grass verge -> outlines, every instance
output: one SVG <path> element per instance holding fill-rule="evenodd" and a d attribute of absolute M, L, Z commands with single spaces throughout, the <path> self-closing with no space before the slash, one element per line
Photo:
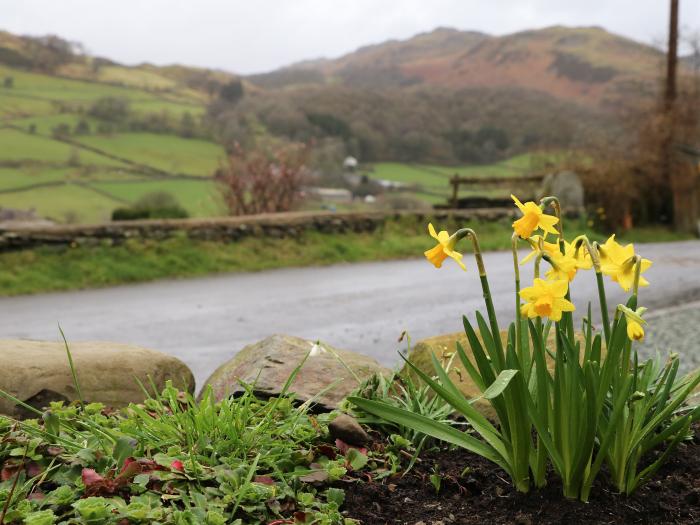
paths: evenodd
<path fill-rule="evenodd" d="M 130 240 L 120 245 L 80 246 L 73 248 L 44 247 L 0 254 L 0 295 L 13 295 L 90 288 L 168 278 L 191 277 L 217 273 L 258 271 L 287 267 L 320 266 L 332 264 L 412 258 L 418 257 L 433 245 L 425 230 L 426 225 L 413 219 L 388 221 L 384 226 L 372 233 L 352 233 L 332 235 L 309 232 L 296 239 L 279 239 L 251 237 L 232 243 L 192 240 L 183 235 L 164 240 Z M 478 232 L 483 250 L 509 249 L 510 243 L 508 221 L 483 223 L 475 222 L 459 225 L 473 228 Z M 691 238 L 660 228 L 632 230 L 619 238 L 627 242 L 670 241 Z M 600 241 L 604 235 L 568 223 L 567 238 L 584 233 Z M 435 224 L 440 227 L 453 230 L 457 224 Z"/>

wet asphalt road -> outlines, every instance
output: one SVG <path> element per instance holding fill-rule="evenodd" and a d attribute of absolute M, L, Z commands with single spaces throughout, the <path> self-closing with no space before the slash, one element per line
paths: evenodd
<path fill-rule="evenodd" d="M 434 335 L 461 330 L 461 313 L 472 315 L 474 310 L 483 306 L 477 271 L 472 260 L 465 256 L 469 269 L 466 274 L 448 260 L 442 271 L 435 270 L 425 259 L 270 271 L 250 274 L 234 274 L 180 281 L 164 281 L 94 290 L 0 299 L 0 338 L 59 339 L 57 323 L 61 325 L 69 341 L 103 340 L 135 344 L 159 350 L 179 357 L 191 367 L 199 385 L 217 366 L 231 357 L 244 346 L 277 332 L 326 341 L 336 347 L 365 353 L 390 366 L 397 363 L 398 336 L 407 329 L 414 341 Z M 638 245 L 637 251 L 655 263 L 645 275 L 653 284 L 641 294 L 640 303 L 653 309 L 700 300 L 700 240 L 675 243 Z M 504 322 L 513 318 L 512 258 L 510 252 L 492 252 L 485 256 L 496 306 Z M 582 309 L 597 296 L 592 271 L 578 276 L 572 288 L 574 300 Z M 615 283 L 608 284 L 610 306 L 623 300 L 624 295 Z M 531 277 L 531 264 L 523 273 L 524 286 Z"/>

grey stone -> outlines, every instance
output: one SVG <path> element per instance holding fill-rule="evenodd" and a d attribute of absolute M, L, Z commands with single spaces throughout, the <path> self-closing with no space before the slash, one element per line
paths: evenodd
<path fill-rule="evenodd" d="M 363 446 L 369 441 L 369 437 L 362 427 L 353 417 L 346 414 L 340 414 L 328 424 L 329 432 L 332 438 L 341 440 L 349 445 Z"/>
<path fill-rule="evenodd" d="M 333 409 L 358 386 L 357 379 L 361 381 L 375 373 L 391 374 L 389 370 L 383 367 L 374 359 L 357 353 L 335 349 L 323 343 L 316 345 L 312 342 L 297 337 L 284 335 L 273 335 L 259 342 L 245 347 L 229 361 L 220 366 L 205 382 L 205 388 L 210 385 L 217 400 L 242 392 L 244 389 L 241 383 L 253 385 L 256 393 L 266 396 L 274 396 L 280 394 L 287 380 L 308 353 L 309 355 L 290 387 L 289 392 L 294 392 L 298 400 L 305 401 L 312 399 L 320 408 Z"/>
<path fill-rule="evenodd" d="M 142 402 L 145 397 L 138 381 L 148 388 L 152 381 L 158 389 L 163 389 L 167 380 L 172 380 L 174 385 L 192 393 L 194 389 L 194 378 L 188 367 L 178 359 L 156 351 L 136 346 L 106 342 L 75 342 L 69 344 L 83 400 L 87 402 L 99 402 L 111 407 L 122 407 L 132 403 Z M 45 407 L 53 400 L 73 401 L 78 399 L 64 344 L 58 342 L 19 340 L 0 340 L 0 353 L 2 360 L 0 371 L 0 389 L 38 409 Z M 0 413 L 16 417 L 27 417 L 31 413 L 26 409 L 19 409 L 8 399 L 0 396 Z"/>
<path fill-rule="evenodd" d="M 543 180 L 540 192 L 541 196 L 545 196 L 554 195 L 558 197 L 563 213 L 567 215 L 577 215 L 583 213 L 585 204 L 583 184 L 579 176 L 575 173 L 571 171 L 563 171 L 547 175 Z"/>

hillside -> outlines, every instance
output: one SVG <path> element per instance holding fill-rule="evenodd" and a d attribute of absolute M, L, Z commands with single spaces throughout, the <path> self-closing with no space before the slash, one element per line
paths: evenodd
<path fill-rule="evenodd" d="M 96 222 L 108 220 L 113 209 L 131 204 L 152 191 L 169 191 L 191 215 L 211 215 L 221 212 L 211 175 L 224 157 L 223 147 L 213 142 L 202 119 L 207 103 L 228 83 L 236 80 L 235 76 L 225 73 L 181 66 L 159 67 L 145 64 L 134 67 L 126 67 L 105 59 L 84 55 L 79 47 L 56 37 L 27 38 L 0 31 L 0 192 L 0 208 L 37 211 L 37 215 L 61 222 Z"/>
<path fill-rule="evenodd" d="M 253 76 L 249 80 L 264 87 L 279 87 L 312 82 L 318 84 L 341 84 L 352 87 L 381 88 L 416 86 L 435 86 L 452 89 L 506 87 L 540 91 L 560 99 L 593 106 L 610 102 L 617 97 L 637 92 L 640 87 L 651 88 L 663 57 L 656 49 L 595 27 L 575 28 L 556 26 L 501 36 L 491 36 L 483 33 L 440 28 L 404 41 L 391 41 L 361 48 L 337 59 L 303 62 L 267 74 Z"/>

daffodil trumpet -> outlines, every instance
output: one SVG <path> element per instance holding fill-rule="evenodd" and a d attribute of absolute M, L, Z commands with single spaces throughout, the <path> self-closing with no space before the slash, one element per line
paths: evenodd
<path fill-rule="evenodd" d="M 648 309 L 641 307 L 634 309 L 628 307 L 621 304 L 617 308 L 624 316 L 627 324 L 626 329 L 628 337 L 631 341 L 643 341 L 645 335 L 643 327 L 648 323 L 641 317 Z"/>

